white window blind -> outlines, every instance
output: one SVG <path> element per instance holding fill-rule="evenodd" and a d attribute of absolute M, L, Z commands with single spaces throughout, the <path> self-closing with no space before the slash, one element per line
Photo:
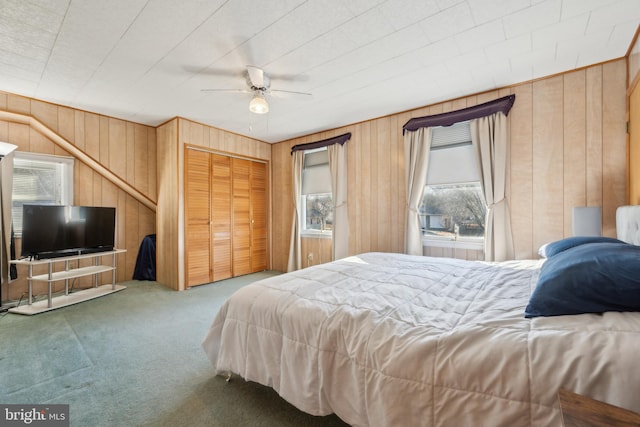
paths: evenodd
<path fill-rule="evenodd" d="M 432 149 L 459 144 L 466 144 L 471 143 L 470 122 L 466 121 L 464 122 L 460 122 L 453 125 L 444 127 L 445 126 L 434 127 L 432 130 L 432 138 L 431 147 Z"/>
<path fill-rule="evenodd" d="M 69 205 L 73 204 L 73 173 L 74 159 L 69 157 L 16 152 L 14 159 L 12 201 L 12 217 L 14 230 L 19 236 L 22 231 L 22 210 L 24 204 Z"/>
<path fill-rule="evenodd" d="M 331 180 L 328 156 L 328 152 L 326 147 L 319 150 L 305 152 L 302 179 L 302 195 L 326 193 L 331 193 Z"/>
<path fill-rule="evenodd" d="M 480 173 L 475 151 L 471 142 L 470 126 L 468 121 L 445 127 L 435 127 L 432 131 L 432 142 L 427 177 L 427 185 L 436 185 L 475 182 L 480 180 Z"/>

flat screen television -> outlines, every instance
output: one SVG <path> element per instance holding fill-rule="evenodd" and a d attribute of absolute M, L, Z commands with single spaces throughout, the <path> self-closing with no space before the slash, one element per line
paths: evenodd
<path fill-rule="evenodd" d="M 24 204 L 23 209 L 22 247 L 21 252 L 22 257 L 31 257 L 37 259 L 43 259 L 106 251 L 114 249 L 116 212 L 114 207 L 42 205 Z"/>

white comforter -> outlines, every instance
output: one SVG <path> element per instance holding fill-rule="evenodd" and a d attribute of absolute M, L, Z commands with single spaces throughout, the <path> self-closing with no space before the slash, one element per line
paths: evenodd
<path fill-rule="evenodd" d="M 305 412 L 316 415 L 335 413 L 349 424 L 361 426 L 561 426 L 561 420 L 556 395 L 560 387 L 636 411 L 640 411 L 640 335 L 640 313 L 612 313 L 525 319 L 522 314 L 536 282 L 541 261 L 517 261 L 501 263 L 487 263 L 383 253 L 369 253 L 259 281 L 237 291 L 221 309 L 202 345 L 218 373 L 233 372 L 248 380 L 273 387 L 285 399 Z"/>

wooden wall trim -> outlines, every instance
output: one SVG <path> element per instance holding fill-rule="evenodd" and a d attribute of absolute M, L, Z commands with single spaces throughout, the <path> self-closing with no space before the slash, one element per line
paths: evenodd
<path fill-rule="evenodd" d="M 74 156 L 114 184 L 119 188 L 156 213 L 157 206 L 152 200 L 105 167 L 100 163 L 85 153 L 73 144 L 32 116 L 23 114 L 16 113 L 4 110 L 0 110 L 0 119 L 6 120 L 10 122 L 24 124 L 29 126 L 51 140 L 54 143 Z"/>
<path fill-rule="evenodd" d="M 631 55 L 634 48 L 639 38 L 640 34 L 640 24 L 637 28 L 633 38 L 629 45 L 625 55 L 627 58 Z"/>
<path fill-rule="evenodd" d="M 630 44 L 625 56 L 627 63 L 627 84 L 628 88 L 627 92 L 627 96 L 630 96 L 632 92 L 638 84 L 640 77 L 640 46 L 639 42 L 640 30 L 640 24 L 636 30 L 633 40 Z"/>

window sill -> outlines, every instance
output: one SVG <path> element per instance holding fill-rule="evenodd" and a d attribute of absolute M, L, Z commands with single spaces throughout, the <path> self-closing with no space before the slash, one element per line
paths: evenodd
<path fill-rule="evenodd" d="M 423 238 L 422 243 L 424 247 L 430 247 L 453 248 L 457 249 L 478 250 L 484 250 L 484 241 L 461 239 L 456 240 L 450 239 L 438 239 L 428 238 L 430 239 Z"/>
<path fill-rule="evenodd" d="M 332 231 L 313 231 L 305 230 L 307 231 L 302 231 L 300 235 L 301 238 L 311 238 L 328 239 L 332 239 Z"/>

